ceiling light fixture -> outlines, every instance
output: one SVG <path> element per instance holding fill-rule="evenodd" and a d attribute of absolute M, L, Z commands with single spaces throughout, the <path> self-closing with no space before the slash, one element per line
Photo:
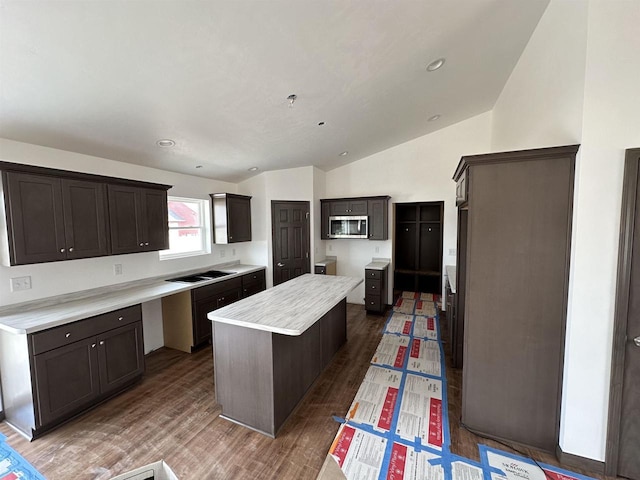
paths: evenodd
<path fill-rule="evenodd" d="M 204 167 L 201 165 L 196 165 L 195 167 L 196 169 L 200 169 Z"/>
<path fill-rule="evenodd" d="M 165 148 L 169 148 L 175 146 L 175 141 L 174 141 L 170 139 L 161 139 L 156 142 L 156 144 L 159 146 Z"/>
<path fill-rule="evenodd" d="M 257 171 L 258 169 L 258 167 L 254 166 L 252 168 L 251 166 L 248 170 L 248 171 L 253 172 Z"/>
<path fill-rule="evenodd" d="M 439 116 L 441 115 L 437 114 L 435 115 L 434 115 L 428 118 L 429 123 L 430 122 L 438 120 L 441 117 Z"/>
<path fill-rule="evenodd" d="M 322 121 L 318 123 L 319 126 L 323 126 L 326 124 L 324 123 L 326 122 Z"/>
<path fill-rule="evenodd" d="M 445 58 L 439 58 L 429 63 L 427 67 L 426 66 L 427 71 L 432 72 L 437 70 L 443 66 L 445 62 Z"/>
<path fill-rule="evenodd" d="M 344 156 L 348 155 L 349 152 L 348 151 L 344 151 L 339 154 L 340 156 Z"/>
<path fill-rule="evenodd" d="M 288 96 L 287 99 L 289 103 L 289 108 L 293 108 L 293 105 L 294 103 L 297 99 L 297 95 L 293 94 L 292 94 Z"/>

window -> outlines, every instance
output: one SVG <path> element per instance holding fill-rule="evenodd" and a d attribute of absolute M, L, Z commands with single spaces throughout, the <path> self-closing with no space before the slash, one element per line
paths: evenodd
<path fill-rule="evenodd" d="M 174 258 L 206 254 L 210 253 L 210 241 L 209 202 L 205 200 L 189 198 L 173 197 L 168 197 L 169 249 L 160 252 L 160 259 Z"/>

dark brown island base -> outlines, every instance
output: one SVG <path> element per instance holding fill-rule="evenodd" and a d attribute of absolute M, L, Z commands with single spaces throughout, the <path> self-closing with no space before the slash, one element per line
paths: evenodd
<path fill-rule="evenodd" d="M 346 340 L 346 296 L 363 280 L 349 277 L 306 274 L 229 306 L 209 313 L 208 317 L 213 323 L 214 370 L 217 402 L 222 406 L 222 417 L 269 436 L 274 437 L 306 392 Z"/>

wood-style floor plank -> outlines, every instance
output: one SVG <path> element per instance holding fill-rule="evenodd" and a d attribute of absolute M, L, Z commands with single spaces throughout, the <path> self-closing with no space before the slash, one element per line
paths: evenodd
<path fill-rule="evenodd" d="M 104 480 L 140 466 L 164 459 L 180 479 L 315 479 L 338 428 L 332 416 L 345 414 L 363 378 L 381 335 L 384 317 L 366 315 L 362 305 L 347 305 L 348 340 L 313 386 L 274 440 L 218 417 L 221 407 L 215 402 L 212 352 L 210 346 L 191 355 L 169 349 L 161 349 L 147 357 L 145 378 L 138 385 L 56 430 L 30 443 L 2 422 L 0 428 L 9 444 L 50 480 Z"/>
<path fill-rule="evenodd" d="M 218 417 L 220 410 L 214 398 L 212 351 L 207 348 L 190 355 L 172 349 L 162 349 L 148 356 L 146 373 L 142 382 L 130 390 L 37 440 L 30 443 L 2 422 L 0 429 L 10 444 L 50 480 L 104 480 L 137 467 L 162 459 L 166 461 L 181 480 L 250 479 L 316 479 L 338 427 L 331 415 L 345 415 L 369 366 L 369 362 L 379 341 L 386 316 L 366 315 L 362 305 L 347 305 L 348 342 L 337 354 L 283 427 L 277 438 L 272 439 Z M 461 427 L 461 371 L 452 368 L 446 342 L 451 452 L 479 461 L 477 444 L 482 443 L 504 450 L 509 450 L 496 442 L 480 438 Z M 542 462 L 559 465 L 554 456 L 531 449 L 524 449 L 525 453 Z M 571 469 L 598 478 L 606 478 L 587 471 Z"/>

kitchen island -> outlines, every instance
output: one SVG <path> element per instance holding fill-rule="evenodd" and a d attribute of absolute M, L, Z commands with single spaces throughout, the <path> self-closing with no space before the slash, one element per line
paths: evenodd
<path fill-rule="evenodd" d="M 346 296 L 364 280 L 350 277 L 306 274 L 228 306 L 209 313 L 208 317 L 212 322 L 216 400 L 222 407 L 222 417 L 250 428 L 273 438 L 312 384 L 346 340 Z"/>

